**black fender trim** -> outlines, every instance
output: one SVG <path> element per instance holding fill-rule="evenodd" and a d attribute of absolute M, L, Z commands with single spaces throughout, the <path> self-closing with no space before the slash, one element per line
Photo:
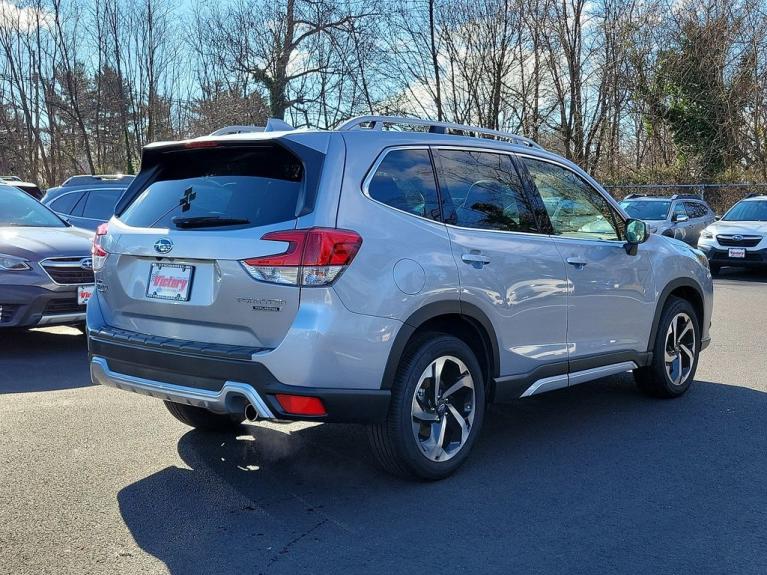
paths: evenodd
<path fill-rule="evenodd" d="M 696 281 L 691 278 L 677 278 L 668 283 L 661 292 L 655 311 L 647 347 L 647 352 L 652 352 L 657 334 L 658 327 L 663 309 L 671 293 L 675 290 L 682 287 L 694 289 L 703 303 L 705 300 L 702 288 Z M 700 316 L 699 321 L 704 321 L 704 318 Z"/>
<path fill-rule="evenodd" d="M 495 384 L 494 388 L 495 394 L 493 398 L 493 402 L 502 402 L 517 399 L 534 383 L 543 378 L 568 374 L 568 361 L 564 360 L 539 366 L 528 372 L 514 375 L 495 378 Z"/>
<path fill-rule="evenodd" d="M 639 367 L 643 367 L 649 365 L 652 360 L 652 352 L 639 352 L 631 350 L 615 351 L 602 354 L 592 355 L 569 360 L 569 371 L 572 373 L 624 362 L 633 362 Z"/>
<path fill-rule="evenodd" d="M 407 343 L 416 330 L 428 321 L 446 315 L 459 315 L 465 320 L 475 322 L 484 334 L 485 343 L 490 345 L 491 363 L 490 381 L 499 375 L 500 369 L 499 347 L 496 333 L 489 318 L 475 305 L 455 300 L 446 300 L 433 302 L 419 309 L 406 319 L 396 336 L 389 355 L 382 380 L 381 389 L 391 389 L 395 378 L 400 359 Z"/>

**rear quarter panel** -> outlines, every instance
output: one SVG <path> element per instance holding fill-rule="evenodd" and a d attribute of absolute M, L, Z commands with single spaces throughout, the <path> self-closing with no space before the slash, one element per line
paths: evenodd
<path fill-rule="evenodd" d="M 459 302 L 459 279 L 446 228 L 443 224 L 415 216 L 387 206 L 369 198 L 363 192 L 363 183 L 371 167 L 385 148 L 402 144 L 397 140 L 379 132 L 374 134 L 360 132 L 344 134 L 347 148 L 347 158 L 338 212 L 338 227 L 354 230 L 362 236 L 363 244 L 355 260 L 335 285 L 335 290 L 343 304 L 353 312 L 405 321 L 412 313 L 430 303 L 444 301 Z"/>

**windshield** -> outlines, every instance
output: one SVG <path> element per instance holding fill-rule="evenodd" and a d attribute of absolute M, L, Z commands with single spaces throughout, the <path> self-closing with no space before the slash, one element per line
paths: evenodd
<path fill-rule="evenodd" d="M 643 220 L 666 220 L 672 202 L 668 201 L 646 201 L 638 200 L 636 201 L 624 201 L 619 204 L 630 217 Z"/>
<path fill-rule="evenodd" d="M 213 227 L 227 225 L 263 226 L 294 219 L 304 182 L 304 171 L 301 161 L 283 147 L 273 145 L 235 148 L 231 147 L 178 151 L 167 154 L 157 177 L 136 198 L 120 216 L 121 220 L 130 226 L 178 229 Z"/>
<path fill-rule="evenodd" d="M 767 221 L 767 201 L 755 201 L 743 201 L 738 203 L 729 210 L 722 219 L 724 221 Z"/>
<path fill-rule="evenodd" d="M 9 186 L 0 186 L 0 227 L 10 226 L 17 227 L 67 227 L 65 223 L 51 211 L 23 191 Z"/>

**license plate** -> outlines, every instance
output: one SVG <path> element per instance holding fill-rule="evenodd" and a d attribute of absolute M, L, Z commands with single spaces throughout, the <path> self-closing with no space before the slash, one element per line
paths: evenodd
<path fill-rule="evenodd" d="M 746 252 L 745 248 L 730 248 L 728 253 L 730 258 L 745 258 L 746 254 Z"/>
<path fill-rule="evenodd" d="M 150 275 L 146 293 L 147 297 L 166 300 L 179 301 L 189 301 L 190 291 L 194 270 L 194 266 L 179 264 L 174 264 L 152 263 L 150 270 Z"/>
<path fill-rule="evenodd" d="M 85 286 L 78 286 L 77 291 L 77 299 L 78 305 L 83 305 L 87 304 L 93 293 L 94 285 L 87 285 Z"/>

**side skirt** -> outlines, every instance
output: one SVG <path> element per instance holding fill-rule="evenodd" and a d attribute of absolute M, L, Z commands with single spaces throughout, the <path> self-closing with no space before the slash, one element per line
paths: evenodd
<path fill-rule="evenodd" d="M 545 378 L 537 381 L 524 392 L 520 397 L 527 397 L 554 390 L 587 382 L 632 370 L 638 367 L 636 363 L 628 361 L 580 371 L 573 372 L 566 376 L 560 376 L 553 378 Z"/>
<path fill-rule="evenodd" d="M 530 373 L 499 378 L 495 379 L 495 401 L 501 402 L 523 397 L 527 397 L 595 380 L 635 369 L 649 364 L 652 359 L 652 353 L 626 352 L 614 352 L 606 355 L 575 359 L 569 362 L 559 362 L 543 366 Z"/>

